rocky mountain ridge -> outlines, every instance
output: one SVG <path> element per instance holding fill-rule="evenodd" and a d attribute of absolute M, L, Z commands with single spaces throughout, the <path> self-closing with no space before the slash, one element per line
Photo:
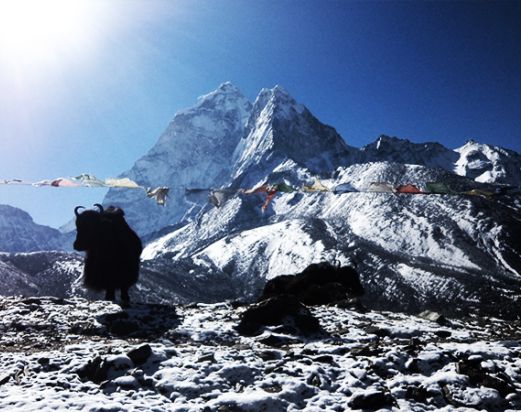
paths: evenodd
<path fill-rule="evenodd" d="M 280 85 L 270 89 L 262 89 L 252 105 L 237 88 L 227 81 L 213 92 L 199 98 L 196 106 L 178 113 L 156 144 L 145 156 L 138 160 L 131 170 L 122 174 L 146 186 L 163 185 L 171 187 L 171 203 L 164 209 L 158 209 L 152 202 L 127 191 L 114 189 L 110 191 L 103 204 L 117 204 L 128 210 L 129 220 L 141 235 L 147 235 L 196 215 L 207 199 L 195 204 L 186 200 L 184 194 L 186 188 L 252 187 L 263 182 L 267 176 L 279 172 L 291 172 L 299 186 L 310 176 L 331 176 L 338 167 L 346 167 L 356 163 L 385 162 L 422 165 L 431 168 L 440 168 L 480 182 L 521 185 L 521 155 L 509 150 L 470 141 L 462 148 L 451 150 L 438 143 L 413 143 L 407 140 L 382 135 L 373 143 L 359 149 L 349 146 L 333 127 L 323 124 L 303 105 L 298 103 Z M 307 171 L 299 176 L 301 170 Z"/>
<path fill-rule="evenodd" d="M 280 87 L 263 90 L 252 106 L 232 84 L 226 82 L 213 92 L 200 98 L 196 106 L 178 114 L 158 142 L 126 175 L 142 184 L 164 184 L 173 188 L 169 205 L 164 209 L 131 191 L 110 191 L 104 203 L 123 207 L 131 225 L 148 238 L 148 244 L 143 253 L 142 286 L 136 292 L 139 299 L 213 302 L 226 299 L 255 299 L 266 280 L 278 275 L 299 273 L 309 264 L 324 261 L 357 266 L 367 291 L 367 298 L 379 309 L 396 309 L 412 312 L 425 308 L 443 310 L 454 315 L 476 310 L 508 317 L 521 316 L 515 303 L 521 295 L 521 246 L 518 234 L 521 229 L 521 201 L 516 194 L 488 195 L 504 188 L 504 183 L 516 181 L 516 153 L 469 141 L 458 153 L 435 143 L 417 144 L 404 140 L 382 136 L 375 143 L 359 149 L 348 146 L 332 127 L 324 125 Z M 283 183 L 296 188 L 316 182 L 330 189 L 346 183 L 355 190 L 348 193 L 298 191 L 277 193 L 264 212 L 260 207 L 266 200 L 266 193 L 247 194 L 238 190 L 270 183 Z M 429 182 L 442 182 L 452 189 L 452 194 L 404 194 L 371 192 L 372 182 L 387 182 L 392 185 L 412 183 L 422 188 Z M 225 187 L 222 205 L 217 208 L 208 203 L 208 189 Z M 185 188 L 202 188 L 203 196 L 192 198 L 185 197 Z M 12 285 L 5 292 L 18 290 Z M 488 159 L 475 155 L 476 150 Z"/>
<path fill-rule="evenodd" d="M 28 213 L 18 208 L 7 205 L 0 205 L 0 251 L 11 252 L 25 252 L 45 250 L 53 250 L 60 249 L 62 244 L 62 234 L 57 230 L 47 226 L 36 224 Z"/>

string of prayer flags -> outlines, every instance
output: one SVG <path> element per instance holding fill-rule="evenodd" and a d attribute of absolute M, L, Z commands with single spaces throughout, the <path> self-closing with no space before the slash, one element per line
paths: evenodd
<path fill-rule="evenodd" d="M 395 189 L 397 193 L 416 194 L 420 194 L 424 193 L 416 186 L 412 184 L 403 184 L 405 185 L 400 185 L 395 188 Z"/>
<path fill-rule="evenodd" d="M 391 193 L 395 193 L 395 189 L 394 187 L 391 183 L 385 182 L 371 182 L 367 188 L 366 190 L 369 192 Z"/>
<path fill-rule="evenodd" d="M 233 192 L 229 190 L 221 189 L 217 189 L 215 190 L 211 190 L 210 193 L 210 200 L 213 205 L 218 208 L 222 206 L 229 198 L 233 196 Z"/>
<path fill-rule="evenodd" d="M 442 182 L 428 182 L 424 185 L 426 186 L 426 190 L 428 193 L 437 194 L 454 194 L 455 192 L 450 189 L 449 186 Z"/>
<path fill-rule="evenodd" d="M 165 206 L 168 195 L 169 187 L 146 188 L 137 184 L 136 182 L 128 178 L 108 178 L 104 180 L 100 180 L 96 176 L 85 173 L 75 177 L 69 178 L 65 178 L 47 179 L 35 182 L 30 182 L 19 179 L 4 179 L 0 180 L 0 184 L 9 185 L 27 185 L 37 187 L 47 186 L 54 187 L 75 187 L 116 188 L 139 189 L 143 189 L 148 197 L 155 199 L 158 205 Z"/>
<path fill-rule="evenodd" d="M 332 191 L 334 194 L 338 194 L 354 192 L 358 192 L 359 190 L 357 189 L 349 183 L 343 183 L 334 187 Z"/>
<path fill-rule="evenodd" d="M 284 193 L 303 192 L 313 193 L 324 192 L 339 194 L 357 192 L 368 192 L 406 194 L 429 194 L 481 196 L 489 199 L 499 195 L 521 195 L 521 187 L 504 185 L 484 186 L 477 183 L 465 191 L 455 191 L 444 182 L 426 182 L 423 186 L 424 190 L 412 183 L 394 185 L 388 182 L 371 182 L 366 187 L 362 187 L 358 184 L 356 188 L 349 182 L 339 184 L 330 189 L 315 177 L 313 184 L 305 184 L 300 188 L 296 188 L 284 181 L 273 184 L 266 183 L 250 189 L 236 189 L 226 188 L 222 189 L 204 188 L 185 189 L 185 201 L 198 204 L 204 201 L 203 196 L 207 197 L 215 207 L 222 207 L 226 201 L 237 193 L 247 194 L 264 193 L 266 196 L 261 207 L 262 211 L 266 211 L 269 205 L 278 192 Z M 164 186 L 158 187 L 144 187 L 127 177 L 115 178 L 109 178 L 102 180 L 91 174 L 84 173 L 75 177 L 67 178 L 62 177 L 31 182 L 20 179 L 0 179 L 0 185 L 28 185 L 38 187 L 44 186 L 57 187 L 83 187 L 108 188 L 141 189 L 145 191 L 147 197 L 154 199 L 158 205 L 165 206 L 169 193 L 169 188 Z"/>
<path fill-rule="evenodd" d="M 2 179 L 1 181 L 0 179 L 0 184 L 6 185 L 13 184 L 24 184 L 24 182 L 20 179 Z"/>
<path fill-rule="evenodd" d="M 267 193 L 268 191 L 272 191 L 275 186 L 276 185 L 264 184 L 260 186 L 255 188 L 249 189 L 240 189 L 241 192 L 245 194 L 263 193 Z"/>
<path fill-rule="evenodd" d="M 265 201 L 262 206 L 261 208 L 264 213 L 275 196 L 277 192 L 277 185 L 272 185 L 274 186 L 270 186 L 268 190 L 266 192 L 267 195 Z"/>
<path fill-rule="evenodd" d="M 158 187 L 156 188 L 148 188 L 146 189 L 146 193 L 147 197 L 155 199 L 157 204 L 161 206 L 165 206 L 167 197 L 168 197 L 169 189 L 168 187 Z"/>
<path fill-rule="evenodd" d="M 276 184 L 276 188 L 278 192 L 289 193 L 295 192 L 296 190 L 296 189 L 284 182 Z"/>
<path fill-rule="evenodd" d="M 97 178 L 93 175 L 87 174 L 82 174 L 80 175 L 75 177 L 76 180 L 80 181 L 83 186 L 92 187 L 106 187 L 108 186 L 106 182 L 101 180 Z"/>
<path fill-rule="evenodd" d="M 266 193 L 266 197 L 261 209 L 264 213 L 266 211 L 270 203 L 278 192 L 289 193 L 295 192 L 297 190 L 285 182 L 275 184 L 264 184 L 258 187 L 250 189 L 240 189 L 239 191 L 245 194 Z"/>
<path fill-rule="evenodd" d="M 128 178 L 107 178 L 105 181 L 106 185 L 110 187 L 132 188 L 140 188 L 140 187 L 137 183 L 133 181 Z M 163 189 L 165 189 L 162 187 L 158 187 L 160 188 L 156 188 L 156 190 Z M 148 194 L 148 188 L 147 190 L 147 196 Z"/>
<path fill-rule="evenodd" d="M 329 192 L 330 190 L 329 188 L 322 184 L 318 178 L 315 178 L 314 184 L 310 185 L 303 185 L 302 190 L 304 192 Z"/>
<path fill-rule="evenodd" d="M 62 178 L 59 178 L 55 179 L 49 179 L 36 182 L 31 185 L 36 186 L 42 186 L 63 187 L 81 187 L 81 184 L 78 183 L 70 179 Z"/>

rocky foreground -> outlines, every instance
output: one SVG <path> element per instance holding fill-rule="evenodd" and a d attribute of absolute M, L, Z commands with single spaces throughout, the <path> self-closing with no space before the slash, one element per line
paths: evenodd
<path fill-rule="evenodd" d="M 259 411 L 340 411 L 352 409 L 421 411 L 428 410 L 521 410 L 521 336 L 519 324 L 493 319 L 448 320 L 430 313 L 431 320 L 389 312 L 359 312 L 332 306 L 320 306 L 309 309 L 319 322 L 321 331 L 305 337 L 294 333 L 296 329 L 286 325 L 265 327 L 254 336 L 241 336 L 236 329 L 246 308 L 227 303 L 209 305 L 169 306 L 138 303 L 125 310 L 113 303 L 75 298 L 66 300 L 49 297 L 28 298 L 2 297 L 0 303 L 0 410 L 19 411 Z"/>

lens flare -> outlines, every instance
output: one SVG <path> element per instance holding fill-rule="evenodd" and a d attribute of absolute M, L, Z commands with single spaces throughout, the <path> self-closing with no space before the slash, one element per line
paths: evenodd
<path fill-rule="evenodd" d="M 0 0 L 0 58 L 4 64 L 23 65 L 35 65 L 48 63 L 62 59 L 81 50 L 95 33 L 93 25 L 100 2 L 84 0 Z"/>

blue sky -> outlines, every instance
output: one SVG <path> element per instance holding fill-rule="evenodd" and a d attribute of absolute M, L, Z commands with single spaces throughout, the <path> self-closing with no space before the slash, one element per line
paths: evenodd
<path fill-rule="evenodd" d="M 382 2 L 318 1 L 225 1 L 93 0 L 94 6 L 77 23 L 84 33 L 61 36 L 69 41 L 65 44 L 40 44 L 39 49 L 49 49 L 43 58 L 30 46 L 18 53 L 4 50 L 0 64 L 0 177 L 36 180 L 89 172 L 100 177 L 115 176 L 127 169 L 154 144 L 177 110 L 194 105 L 197 97 L 212 90 L 225 81 L 233 81 L 252 101 L 260 89 L 280 84 L 324 122 L 335 127 L 349 145 L 360 146 L 372 142 L 382 133 L 421 142 L 438 141 L 453 149 L 471 138 L 521 151 L 521 3 L 498 2 Z M 100 202 L 105 192 L 91 189 L 17 188 L 0 186 L 0 202 L 27 209 L 37 222 L 57 226 L 71 219 L 73 205 Z"/>

